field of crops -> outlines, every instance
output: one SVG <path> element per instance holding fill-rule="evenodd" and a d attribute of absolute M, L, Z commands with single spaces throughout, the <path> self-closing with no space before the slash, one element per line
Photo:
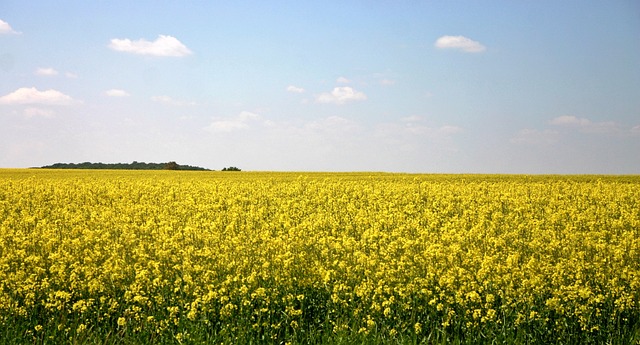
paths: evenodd
<path fill-rule="evenodd" d="M 98 343 L 119 344 L 156 343 L 391 343 L 501 343 L 640 344 L 640 176 L 555 176 L 431 175 L 363 173 L 288 173 L 141 171 L 4 170 L 0 170 L 0 343 Z"/>

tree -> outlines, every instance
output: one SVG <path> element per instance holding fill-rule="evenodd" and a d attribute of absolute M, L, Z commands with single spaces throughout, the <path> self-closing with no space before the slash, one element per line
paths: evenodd
<path fill-rule="evenodd" d="M 221 170 L 223 171 L 241 171 L 241 169 L 236 167 L 230 166 L 232 167 L 226 167 Z"/>
<path fill-rule="evenodd" d="M 164 170 L 179 170 L 180 166 L 174 161 L 172 161 L 167 163 L 166 163 L 164 167 Z"/>

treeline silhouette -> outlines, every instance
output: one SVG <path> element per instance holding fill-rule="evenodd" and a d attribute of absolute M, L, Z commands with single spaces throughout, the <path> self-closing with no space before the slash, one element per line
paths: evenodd
<path fill-rule="evenodd" d="M 101 169 L 124 170 L 192 170 L 207 171 L 211 169 L 194 166 L 177 164 L 176 162 L 158 163 L 149 163 L 133 161 L 132 163 L 94 163 L 90 162 L 76 163 L 57 163 L 50 165 L 40 167 L 44 169 Z"/>
<path fill-rule="evenodd" d="M 221 170 L 222 171 L 241 171 L 241 169 L 233 166 L 229 167 L 226 167 Z"/>

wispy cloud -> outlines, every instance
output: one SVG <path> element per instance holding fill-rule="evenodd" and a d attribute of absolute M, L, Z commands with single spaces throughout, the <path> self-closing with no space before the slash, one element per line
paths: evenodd
<path fill-rule="evenodd" d="M 59 74 L 58 71 L 52 68 L 39 68 L 34 72 L 36 75 L 43 76 L 55 76 Z"/>
<path fill-rule="evenodd" d="M 564 115 L 555 118 L 548 122 L 553 125 L 568 126 L 587 126 L 591 124 L 591 121 L 585 118 L 579 118 L 575 116 L 568 115 Z"/>
<path fill-rule="evenodd" d="M 174 37 L 166 35 L 159 35 L 155 41 L 150 41 L 143 39 L 133 41 L 129 39 L 112 39 L 109 45 L 110 48 L 116 51 L 126 52 L 141 55 L 163 56 L 170 57 L 182 57 L 192 54 L 192 51 L 177 39 Z"/>
<path fill-rule="evenodd" d="M 321 131 L 328 132 L 340 132 L 342 133 L 352 131 L 358 128 L 358 124 L 353 121 L 347 119 L 342 117 L 336 116 L 329 116 L 329 117 L 307 123 L 304 127 L 305 130 Z"/>
<path fill-rule="evenodd" d="M 0 34 L 20 34 L 20 32 L 13 30 L 11 26 L 6 22 L 0 19 Z"/>
<path fill-rule="evenodd" d="M 299 87 L 291 85 L 286 88 L 286 89 L 288 92 L 295 93 L 303 93 L 305 92 L 304 88 Z"/>
<path fill-rule="evenodd" d="M 38 68 L 34 73 L 34 74 L 39 76 L 52 77 L 57 76 L 61 73 L 60 72 L 53 68 L 49 67 L 45 68 Z M 79 77 L 74 73 L 70 72 L 66 72 L 65 71 L 64 76 L 70 79 L 76 79 Z"/>
<path fill-rule="evenodd" d="M 24 109 L 24 115 L 29 118 L 34 117 L 44 117 L 46 118 L 53 117 L 54 113 L 52 109 L 46 109 L 31 107 L 28 108 Z"/>
<path fill-rule="evenodd" d="M 123 90 L 119 89 L 112 89 L 105 91 L 105 95 L 111 97 L 127 97 L 131 95 L 127 92 Z"/>
<path fill-rule="evenodd" d="M 316 96 L 316 102 L 321 103 L 331 103 L 340 105 L 348 102 L 355 101 L 362 101 L 367 99 L 367 96 L 362 92 L 357 91 L 350 87 L 336 87 L 330 92 L 323 93 Z"/>
<path fill-rule="evenodd" d="M 442 49 L 454 49 L 459 50 L 470 53 L 477 53 L 485 51 L 486 47 L 480 43 L 469 38 L 462 36 L 446 36 L 441 37 L 437 39 L 435 43 L 435 47 Z"/>
<path fill-rule="evenodd" d="M 546 123 L 552 127 L 540 130 L 528 128 L 518 131 L 509 141 L 514 144 L 541 145 L 552 145 L 558 143 L 565 137 L 572 132 L 580 133 L 588 135 L 611 135 L 621 137 L 632 135 L 640 134 L 640 126 L 636 126 L 631 128 L 626 128 L 618 123 L 613 121 L 608 121 L 596 122 L 589 119 L 570 115 L 564 115 L 553 118 Z"/>
<path fill-rule="evenodd" d="M 215 119 L 208 126 L 204 128 L 206 131 L 213 132 L 232 132 L 238 130 L 242 130 L 250 128 L 250 123 L 258 120 L 261 118 L 258 114 L 246 111 L 242 111 L 239 115 L 231 118 Z"/>
<path fill-rule="evenodd" d="M 450 125 L 446 125 L 442 126 L 437 129 L 438 133 L 444 134 L 445 135 L 449 135 L 456 134 L 464 132 L 464 129 L 461 127 Z"/>
<path fill-rule="evenodd" d="M 558 142 L 560 137 L 560 133 L 558 131 L 549 129 L 542 130 L 532 129 L 522 129 L 513 136 L 510 140 L 511 143 L 516 144 L 520 144 L 538 146 L 545 146 L 554 144 Z"/>
<path fill-rule="evenodd" d="M 416 115 L 407 117 L 401 119 L 401 121 L 404 125 L 403 126 L 405 132 L 416 134 L 426 134 L 432 136 L 448 136 L 464 132 L 464 128 L 452 125 L 445 125 L 438 127 L 431 127 L 424 124 L 424 119 L 420 116 L 414 116 Z"/>
<path fill-rule="evenodd" d="M 602 133 L 600 134 L 618 132 L 621 130 L 619 125 L 615 122 L 611 121 L 598 122 L 594 122 L 586 118 L 581 118 L 571 115 L 565 115 L 554 118 L 548 123 L 555 126 L 560 126 L 572 128 L 576 128 L 585 133 Z"/>
<path fill-rule="evenodd" d="M 151 97 L 151 100 L 160 103 L 167 105 L 176 106 L 192 106 L 197 104 L 194 102 L 187 102 L 179 100 L 173 99 L 173 98 L 169 96 L 164 95 L 162 96 L 155 96 Z"/>
<path fill-rule="evenodd" d="M 12 105 L 19 104 L 33 104 L 56 105 L 70 105 L 75 102 L 73 98 L 59 91 L 51 89 L 44 91 L 40 91 L 34 87 L 29 88 L 20 88 L 15 91 L 4 96 L 0 97 L 0 104 Z"/>
<path fill-rule="evenodd" d="M 449 154 L 460 151 L 457 142 L 465 131 L 464 128 L 451 124 L 444 124 L 437 126 L 431 126 L 422 116 L 412 116 L 403 118 L 398 121 L 381 123 L 376 126 L 372 135 L 371 142 L 377 145 L 381 145 L 381 149 L 386 150 L 386 148 L 393 147 L 393 154 L 387 159 L 397 159 L 398 152 L 403 152 L 407 153 L 412 152 L 421 156 L 426 155 L 436 155 Z"/>
<path fill-rule="evenodd" d="M 401 122 L 408 123 L 419 122 L 423 121 L 423 118 L 420 116 L 414 115 L 406 117 L 402 118 L 401 117 Z"/>
<path fill-rule="evenodd" d="M 342 77 L 337 78 L 336 82 L 339 83 L 343 84 L 347 84 L 351 82 L 350 80 L 346 78 L 341 76 Z"/>

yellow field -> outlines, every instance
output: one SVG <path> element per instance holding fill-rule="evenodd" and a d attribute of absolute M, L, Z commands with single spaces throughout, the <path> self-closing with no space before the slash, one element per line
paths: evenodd
<path fill-rule="evenodd" d="M 140 171 L 77 171 L 0 169 L 0 341 L 7 343 L 60 341 L 99 342 L 137 341 L 171 343 L 208 340 L 229 343 L 253 339 L 258 342 L 331 342 L 341 338 L 373 343 L 386 342 L 410 343 L 455 341 L 479 343 L 494 340 L 525 342 L 633 342 L 639 340 L 640 300 L 640 177 L 570 176 L 430 175 L 362 173 L 358 174 Z"/>

